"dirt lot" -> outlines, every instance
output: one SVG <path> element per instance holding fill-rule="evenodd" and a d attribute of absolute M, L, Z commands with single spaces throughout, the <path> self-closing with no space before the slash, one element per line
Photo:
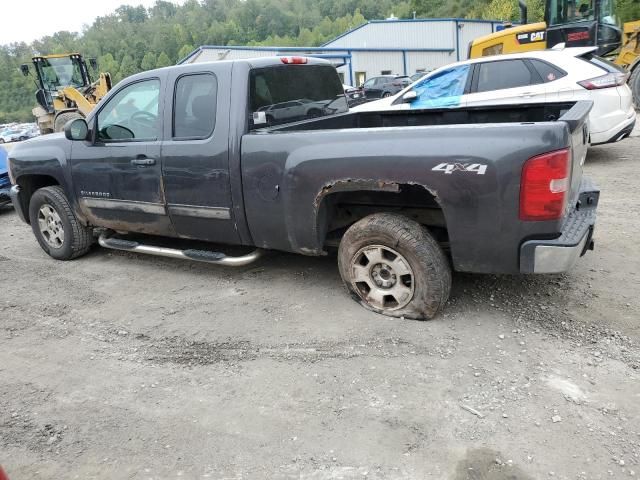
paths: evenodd
<path fill-rule="evenodd" d="M 11 210 L 0 213 L 0 461 L 12 479 L 172 479 L 176 478 L 301 479 L 604 479 L 640 476 L 640 207 L 640 136 L 609 146 L 592 148 L 585 168 L 602 187 L 595 249 L 568 275 L 521 278 L 455 274 L 453 295 L 445 313 L 431 322 L 400 321 L 369 313 L 350 300 L 340 284 L 335 258 L 310 258 L 276 253 L 257 264 L 235 270 L 95 249 L 81 260 L 65 263 L 52 260 L 41 251 L 30 231 Z"/>

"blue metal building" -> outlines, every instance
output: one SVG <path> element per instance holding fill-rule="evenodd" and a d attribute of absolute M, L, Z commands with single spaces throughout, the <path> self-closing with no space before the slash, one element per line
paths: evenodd
<path fill-rule="evenodd" d="M 373 20 L 348 31 L 320 47 L 276 47 L 202 46 L 197 49 L 179 63 L 185 63 L 279 55 L 309 55 L 328 59 L 336 65 L 344 83 L 351 85 L 361 85 L 367 78 L 384 74 L 410 75 L 417 72 L 428 71 L 453 62 L 467 58 L 469 42 L 475 38 L 494 32 L 502 22 L 498 21 L 451 18 L 442 19 Z"/>

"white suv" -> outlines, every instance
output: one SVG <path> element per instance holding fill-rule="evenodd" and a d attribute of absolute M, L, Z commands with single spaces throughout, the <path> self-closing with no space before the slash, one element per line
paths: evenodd
<path fill-rule="evenodd" d="M 597 144 L 618 141 L 630 134 L 633 129 L 636 119 L 631 90 L 626 84 L 627 74 L 618 66 L 593 54 L 594 47 L 561 48 L 515 54 L 485 57 L 459 62 L 437 69 L 392 97 L 354 107 L 353 111 L 364 111 L 458 107 L 573 101 L 585 99 L 593 100 L 594 105 L 589 118 L 591 144 Z"/>

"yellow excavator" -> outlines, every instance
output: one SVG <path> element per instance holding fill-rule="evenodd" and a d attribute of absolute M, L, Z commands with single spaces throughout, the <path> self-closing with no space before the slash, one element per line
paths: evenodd
<path fill-rule="evenodd" d="M 545 0 L 545 22 L 527 24 L 527 8 L 525 2 L 520 0 L 521 25 L 515 26 L 508 24 L 501 30 L 474 40 L 469 44 L 469 58 L 477 58 L 483 56 L 523 52 L 544 49 L 562 43 L 567 47 L 590 46 L 597 47 L 596 54 L 602 56 L 610 56 L 612 61 L 626 69 L 630 74 L 628 83 L 632 91 L 636 105 L 640 107 L 640 20 L 625 23 L 622 29 L 619 27 L 614 0 Z"/>
<path fill-rule="evenodd" d="M 102 72 L 98 74 L 98 78 L 93 81 L 84 58 L 77 53 L 35 56 L 31 60 L 35 69 L 35 78 L 37 86 L 36 97 L 37 105 L 32 111 L 42 134 L 62 131 L 65 125 L 69 120 L 80 117 L 85 117 L 111 88 L 112 84 L 110 74 Z M 25 76 L 30 75 L 30 69 L 28 64 L 23 64 L 20 69 Z M 89 59 L 89 63 L 93 70 L 97 72 L 97 63 L 95 59 Z"/>

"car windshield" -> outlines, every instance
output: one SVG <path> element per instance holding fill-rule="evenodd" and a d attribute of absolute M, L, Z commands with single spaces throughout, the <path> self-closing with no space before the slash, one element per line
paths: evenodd
<path fill-rule="evenodd" d="M 414 84 L 410 89 L 416 93 L 416 99 L 411 102 L 411 108 L 431 108 L 459 106 L 462 94 L 463 95 L 469 72 L 469 65 L 462 65 L 454 67 L 447 68 L 433 73 L 423 78 Z"/>
<path fill-rule="evenodd" d="M 348 105 L 340 79 L 334 67 L 327 65 L 279 65 L 279 66 L 256 69 L 252 70 L 250 77 L 250 113 L 249 120 L 250 128 L 258 128 L 329 115 L 348 111 Z"/>
<path fill-rule="evenodd" d="M 49 91 L 55 91 L 62 87 L 66 86 L 81 87 L 85 84 L 81 68 L 80 63 L 77 59 L 69 57 L 62 57 L 60 58 L 41 58 L 37 60 L 37 67 L 45 89 Z"/>
<path fill-rule="evenodd" d="M 594 0 L 551 0 L 549 3 L 549 11 L 548 13 L 551 25 L 559 25 L 584 21 L 589 21 L 598 20 L 603 23 L 616 24 L 615 11 L 615 5 L 613 0 L 603 0 L 599 3 Z"/>

